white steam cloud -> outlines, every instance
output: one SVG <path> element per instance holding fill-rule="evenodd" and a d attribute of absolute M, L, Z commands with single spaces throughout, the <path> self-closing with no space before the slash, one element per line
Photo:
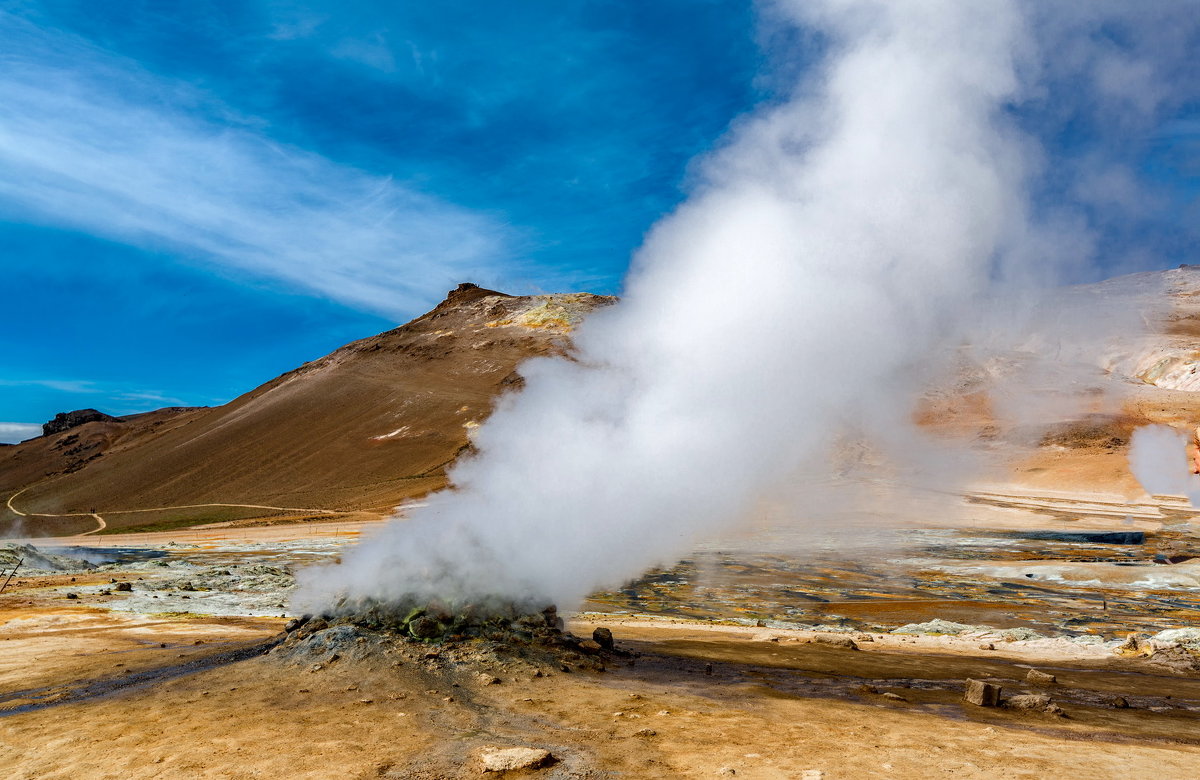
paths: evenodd
<path fill-rule="evenodd" d="M 1187 434 L 1170 426 L 1158 424 L 1139 427 L 1132 435 L 1128 457 L 1131 471 L 1147 493 L 1153 496 L 1187 496 L 1194 506 L 1200 506 L 1200 478 L 1190 472 L 1188 447 L 1189 439 Z"/>
<path fill-rule="evenodd" d="M 1064 248 L 1032 219 L 1025 204 L 1032 143 L 1017 131 L 1007 107 L 1021 98 L 1021 76 L 1034 45 L 1018 6 L 1001 0 L 884 2 L 880 0 L 793 1 L 768 7 L 773 21 L 820 32 L 829 49 L 817 76 L 798 86 L 791 99 L 738 124 L 723 148 L 703 164 L 703 183 L 688 202 L 656 227 L 637 256 L 621 304 L 591 317 L 577 334 L 573 359 L 542 359 L 525 364 L 526 390 L 503 400 L 474 440 L 480 453 L 453 468 L 453 486 L 346 554 L 339 565 L 303 571 L 294 606 L 309 611 L 326 608 L 340 596 L 388 600 L 510 598 L 572 605 L 597 589 L 617 586 L 656 564 L 673 562 L 698 541 L 795 495 L 799 475 L 829 473 L 830 451 L 846 432 L 869 433 L 873 446 L 903 457 L 917 437 L 911 424 L 915 394 L 946 367 L 940 356 L 960 342 L 977 307 L 1014 280 L 1049 277 Z"/>

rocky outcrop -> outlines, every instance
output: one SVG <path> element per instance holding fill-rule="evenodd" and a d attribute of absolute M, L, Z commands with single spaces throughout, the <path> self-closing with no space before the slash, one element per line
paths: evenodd
<path fill-rule="evenodd" d="M 67 412 L 57 413 L 54 418 L 42 426 L 44 436 L 60 433 L 90 422 L 114 422 L 116 418 L 94 409 L 84 409 Z"/>

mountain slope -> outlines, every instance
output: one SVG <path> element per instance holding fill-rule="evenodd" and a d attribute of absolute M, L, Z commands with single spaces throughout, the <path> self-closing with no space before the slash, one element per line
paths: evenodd
<path fill-rule="evenodd" d="M 283 375 L 222 406 L 176 413 L 167 424 L 143 421 L 92 422 L 53 436 L 46 436 L 0 451 L 0 491 L 8 495 L 21 490 L 12 505 L 31 516 L 19 519 L 5 509 L 8 523 L 23 522 L 22 532 L 70 533 L 94 527 L 93 517 L 39 518 L 32 514 L 100 513 L 111 530 L 162 521 L 201 522 L 238 516 L 236 509 L 126 513 L 122 511 L 214 503 L 334 510 L 382 510 L 445 485 L 445 468 L 468 445 L 469 429 L 487 416 L 497 395 L 519 378 L 514 372 L 521 361 L 562 349 L 569 330 L 590 311 L 615 299 L 585 294 L 516 297 L 464 284 L 434 310 L 397 329 L 352 343 Z M 83 464 L 65 464 L 59 455 L 71 437 L 99 443 Z"/>

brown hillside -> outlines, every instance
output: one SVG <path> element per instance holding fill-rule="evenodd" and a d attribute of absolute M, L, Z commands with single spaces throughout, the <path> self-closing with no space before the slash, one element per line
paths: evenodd
<path fill-rule="evenodd" d="M 514 297 L 464 284 L 432 311 L 392 331 L 358 341 L 285 374 L 218 408 L 157 412 L 111 422 L 95 422 L 0 450 L 0 487 L 5 499 L 19 491 L 12 506 L 30 516 L 20 519 L 5 507 L 0 523 L 23 523 L 22 533 L 72 533 L 95 527 L 92 516 L 52 518 L 33 514 L 99 513 L 110 530 L 154 523 L 204 522 L 235 517 L 236 513 L 198 509 L 126 514 L 122 511 L 213 503 L 328 510 L 381 510 L 445 485 L 445 468 L 468 444 L 469 430 L 487 416 L 497 395 L 516 380 L 515 369 L 522 360 L 561 349 L 566 335 L 591 310 L 615 299 L 587 294 Z M 265 512 L 246 509 L 241 516 Z"/>

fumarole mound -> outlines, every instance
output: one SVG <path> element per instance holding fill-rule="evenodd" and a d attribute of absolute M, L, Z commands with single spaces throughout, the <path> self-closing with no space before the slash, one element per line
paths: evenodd
<path fill-rule="evenodd" d="M 536 675 L 546 667 L 560 671 L 604 671 L 606 666 L 634 655 L 617 648 L 608 629 L 598 628 L 588 640 L 565 631 L 555 605 L 526 612 L 511 604 L 482 606 L 466 605 L 452 609 L 442 604 L 394 604 L 372 603 L 317 616 L 302 616 L 287 623 L 285 639 L 272 651 L 286 659 L 322 665 L 345 661 L 372 663 L 384 660 L 398 661 L 397 656 L 416 658 L 433 665 L 448 663 L 469 665 L 472 671 L 517 665 L 530 667 Z"/>

